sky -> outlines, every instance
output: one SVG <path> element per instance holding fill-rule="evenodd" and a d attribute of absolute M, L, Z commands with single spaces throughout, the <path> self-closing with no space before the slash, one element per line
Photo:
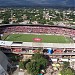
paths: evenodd
<path fill-rule="evenodd" d="M 74 6 L 75 4 L 75 0 L 0 0 L 0 6 L 5 5 L 3 6 L 16 5 L 50 5 L 48 6 L 52 5 L 50 6 L 55 5 L 63 5 Z"/>

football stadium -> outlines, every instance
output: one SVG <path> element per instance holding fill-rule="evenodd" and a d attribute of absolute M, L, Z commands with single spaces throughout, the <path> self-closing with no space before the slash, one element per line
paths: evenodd
<path fill-rule="evenodd" d="M 70 29 L 61 27 L 49 26 L 38 26 L 40 25 L 36 26 L 37 25 L 33 26 L 29 25 L 31 26 L 5 26 L 4 29 L 0 29 L 4 31 L 2 33 L 4 34 L 1 34 L 2 38 L 2 40 L 10 41 L 25 42 L 33 42 L 34 40 L 32 39 L 36 38 L 40 38 L 43 40 L 40 42 L 53 43 L 72 43 L 73 41 L 71 37 L 72 36 L 73 38 L 74 35 L 73 31 L 75 30 L 71 31 Z M 73 34 L 71 34 L 72 32 Z"/>
<path fill-rule="evenodd" d="M 18 25 L 18 24 L 11 25 L 7 24 L 9 25 L 4 24 L 6 25 L 0 25 L 0 47 L 3 52 L 8 53 L 22 54 L 24 57 L 25 59 L 25 56 L 27 60 L 27 57 L 30 58 L 32 54 L 40 52 L 40 53 L 44 53 L 45 55 L 56 56 L 64 56 L 62 57 L 69 56 L 74 56 L 75 54 L 74 55 L 75 49 L 75 42 L 74 44 L 75 40 L 74 38 L 75 34 L 75 29 L 68 27 L 61 26 L 57 26 L 41 25 L 20 25 L 22 24 Z M 62 61 L 68 61 L 68 59 L 62 59 Z M 57 60 L 52 60 L 55 61 Z"/>

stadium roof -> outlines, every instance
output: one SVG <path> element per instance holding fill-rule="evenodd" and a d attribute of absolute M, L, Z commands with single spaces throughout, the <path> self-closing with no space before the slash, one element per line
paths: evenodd
<path fill-rule="evenodd" d="M 75 28 L 74 28 L 70 26 L 61 26 L 55 25 L 51 26 L 53 25 L 49 25 L 37 24 L 0 24 L 0 27 L 11 26 L 35 26 L 48 27 L 55 27 L 66 28 L 71 29 L 75 29 Z"/>
<path fill-rule="evenodd" d="M 15 46 L 20 47 L 42 47 L 51 48 L 49 47 L 54 48 L 75 48 L 75 43 L 44 43 L 32 42 L 25 42 L 18 44 L 20 43 L 13 43 L 13 41 L 4 41 L 0 40 L 0 46 L 9 46 L 13 47 L 11 46 L 17 47 Z"/>

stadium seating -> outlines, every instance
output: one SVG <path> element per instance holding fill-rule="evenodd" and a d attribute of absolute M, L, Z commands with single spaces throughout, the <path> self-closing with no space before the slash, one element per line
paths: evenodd
<path fill-rule="evenodd" d="M 40 33 L 47 34 L 52 34 L 56 35 L 54 34 L 60 35 L 64 35 L 72 37 L 75 36 L 75 30 L 73 29 L 61 27 L 58 27 L 54 26 L 56 27 L 52 26 L 54 27 L 50 26 L 51 27 L 47 26 L 46 27 L 44 26 L 8 26 L 2 29 L 0 27 L 1 31 L 1 32 L 6 33 L 37 33 L 42 34 Z"/>

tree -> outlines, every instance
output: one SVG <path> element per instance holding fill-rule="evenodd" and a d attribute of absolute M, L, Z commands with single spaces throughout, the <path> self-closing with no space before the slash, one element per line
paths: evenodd
<path fill-rule="evenodd" d="M 4 21 L 1 22 L 4 24 L 9 24 L 9 22 L 8 18 L 4 18 Z"/>
<path fill-rule="evenodd" d="M 20 69 L 24 69 L 24 62 L 22 61 L 19 62 L 19 67 Z"/>
<path fill-rule="evenodd" d="M 71 63 L 67 62 L 63 62 L 63 68 L 65 68 L 69 67 L 69 64 Z"/>
<path fill-rule="evenodd" d="M 45 19 L 41 19 L 40 21 L 40 18 L 38 22 L 42 24 L 46 24 L 46 20 Z"/>
<path fill-rule="evenodd" d="M 19 17 L 17 21 L 18 22 L 23 22 L 23 19 Z"/>
<path fill-rule="evenodd" d="M 28 60 L 24 61 L 24 67 L 26 70 L 26 65 L 29 61 L 30 63 L 30 59 L 26 59 Z"/>
<path fill-rule="evenodd" d="M 48 24 L 53 25 L 54 25 L 54 23 L 50 21 Z"/>
<path fill-rule="evenodd" d="M 69 64 L 69 62 L 64 62 L 63 65 L 63 67 L 61 71 L 60 70 L 61 75 L 75 75 L 75 71 L 69 67 L 70 62 Z"/>
<path fill-rule="evenodd" d="M 31 75 L 38 75 L 40 69 L 39 64 L 36 63 L 38 62 L 33 61 L 31 62 L 29 62 L 26 66 L 28 73 L 31 73 Z"/>
<path fill-rule="evenodd" d="M 64 69 L 60 72 L 61 74 L 62 75 L 75 75 L 75 73 L 71 68 L 68 68 Z"/>
<path fill-rule="evenodd" d="M 31 75 L 38 75 L 39 73 L 42 69 L 46 69 L 46 68 L 48 61 L 47 59 L 42 56 L 44 55 L 38 54 L 34 54 L 32 57 L 31 62 L 27 63 L 26 68 L 29 73 L 31 73 Z"/>

